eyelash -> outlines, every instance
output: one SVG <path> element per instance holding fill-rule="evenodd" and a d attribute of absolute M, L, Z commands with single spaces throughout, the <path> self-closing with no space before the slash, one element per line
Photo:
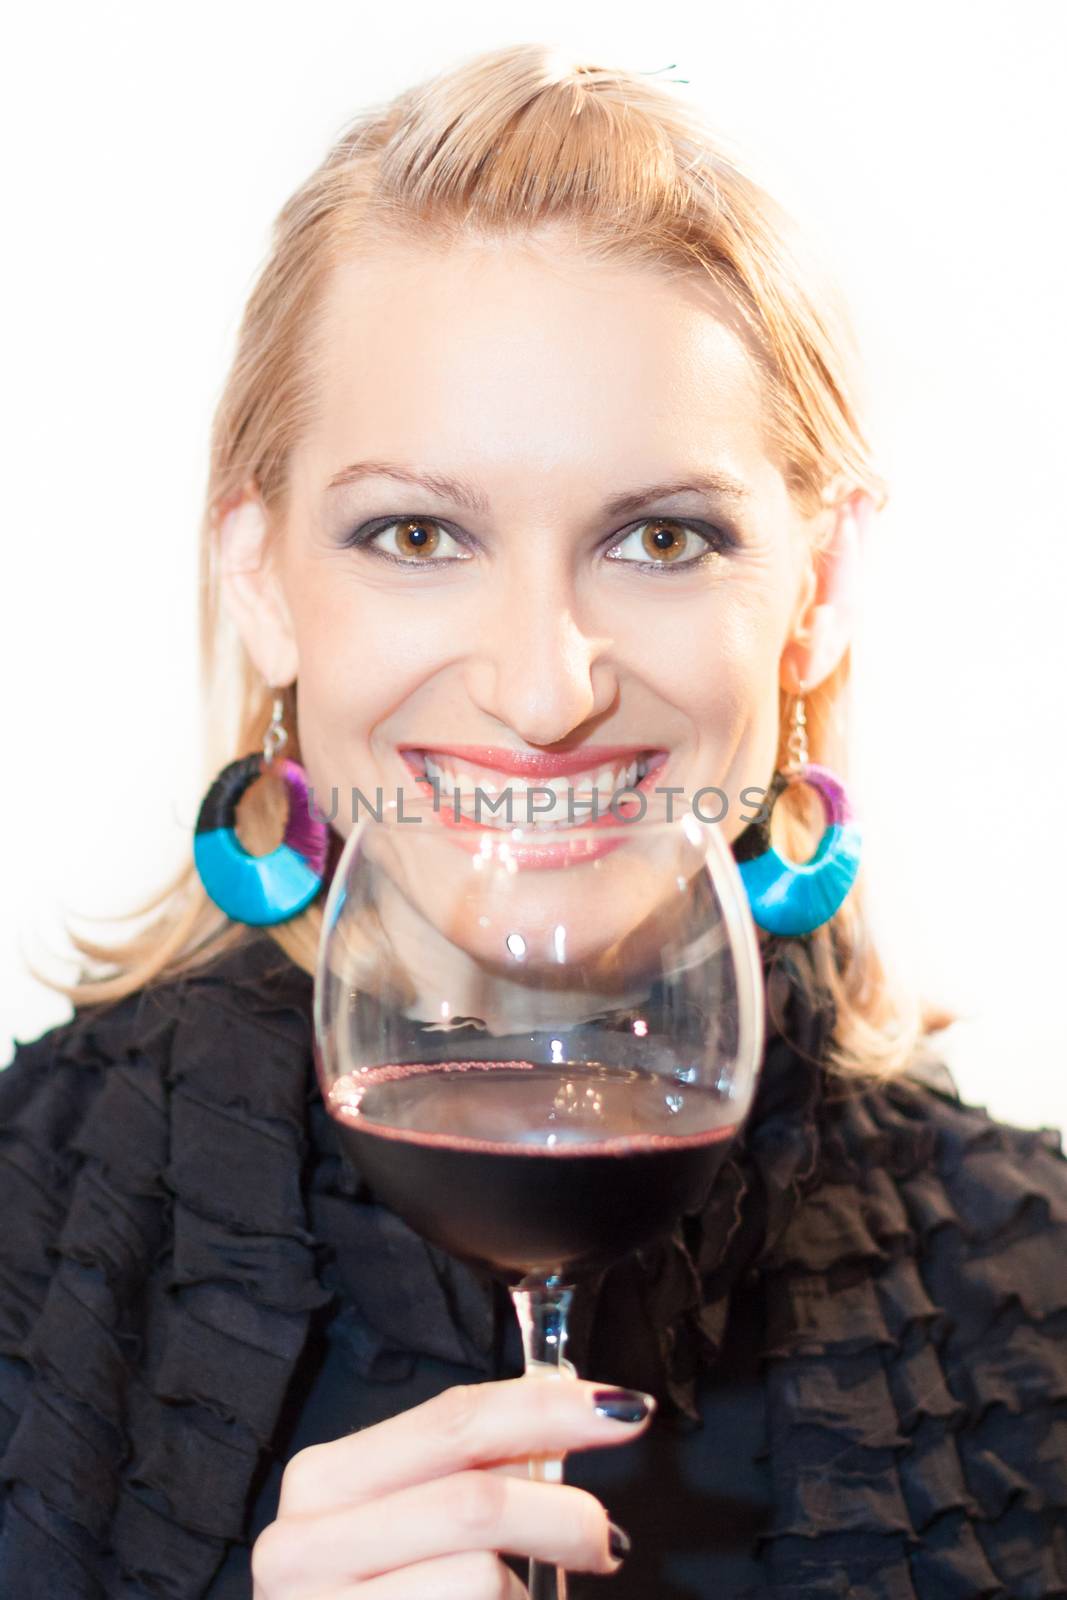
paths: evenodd
<path fill-rule="evenodd" d="M 664 516 L 646 518 L 635 524 L 615 540 L 616 545 L 647 525 L 660 522 L 691 532 L 704 541 L 708 548 L 699 555 L 675 562 L 621 561 L 620 564 L 654 572 L 685 570 L 689 571 L 737 548 L 739 540 L 726 529 L 694 520 Z M 443 530 L 458 543 L 464 542 L 439 519 L 418 515 L 379 519 L 355 529 L 342 540 L 342 548 L 368 548 L 376 558 L 407 569 L 447 565 L 466 558 L 448 557 L 435 559 L 402 558 L 373 546 L 372 540 L 389 529 L 405 522 L 427 523 Z"/>

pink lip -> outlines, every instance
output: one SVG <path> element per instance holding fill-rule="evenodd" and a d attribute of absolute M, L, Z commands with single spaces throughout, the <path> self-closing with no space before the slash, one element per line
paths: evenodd
<path fill-rule="evenodd" d="M 505 748 L 459 744 L 444 746 L 401 746 L 398 751 L 418 777 L 423 775 L 408 757 L 413 754 L 449 755 L 472 764 L 511 775 L 537 777 L 558 777 L 596 768 L 623 758 L 634 758 L 653 748 L 647 745 L 587 745 L 564 754 L 552 755 L 539 751 L 518 751 Z M 666 752 L 657 750 L 652 759 L 657 766 L 666 758 Z"/>
<path fill-rule="evenodd" d="M 418 758 L 426 751 L 452 755 L 508 774 L 517 771 L 528 776 L 558 776 L 589 769 L 626 756 L 632 757 L 650 749 L 646 746 L 588 746 L 565 756 L 547 757 L 541 752 L 514 752 L 491 747 L 467 746 L 400 747 L 400 753 L 423 791 L 434 788 L 425 776 Z M 521 843 L 509 839 L 509 850 L 520 865 L 538 868 L 554 868 L 595 859 L 616 849 L 623 839 L 614 840 L 603 830 L 620 826 L 637 804 L 627 800 L 620 802 L 622 817 L 608 810 L 584 822 L 576 822 L 567 840 L 554 840 L 549 832 L 542 840 L 529 836 Z M 477 852 L 484 825 L 457 813 L 446 804 L 440 807 L 440 819 L 456 844 L 469 851 Z M 636 789 L 648 789 L 669 758 L 666 750 L 657 750 L 649 757 L 648 770 Z M 601 830 L 583 841 L 573 835 L 596 826 Z M 531 764 L 519 766 L 524 759 Z"/>

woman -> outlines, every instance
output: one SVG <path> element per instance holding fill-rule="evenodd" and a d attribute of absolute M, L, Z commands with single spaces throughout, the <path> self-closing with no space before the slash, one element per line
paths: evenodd
<path fill-rule="evenodd" d="M 215 422 L 203 550 L 205 664 L 220 780 L 201 819 L 198 851 L 143 932 L 117 953 L 80 940 L 83 955 L 112 969 L 71 989 L 75 1019 L 18 1050 L 0 1081 L 4 1283 L 0 1378 L 0 1588 L 20 1596 L 411 1600 L 519 1595 L 525 1558 L 565 1563 L 580 1596 L 610 1572 L 619 1596 L 757 1595 L 887 1599 L 1067 1594 L 1067 1179 L 1053 1140 L 1000 1127 L 959 1103 L 923 1046 L 931 1021 L 893 991 L 867 931 L 854 861 L 823 904 L 776 928 L 754 892 L 767 987 L 768 1041 L 756 1109 L 704 1212 L 606 1275 L 586 1299 L 571 1352 L 588 1381 L 546 1386 L 522 1380 L 517 1327 L 503 1291 L 418 1241 L 342 1161 L 312 1073 L 310 1001 L 322 892 L 353 819 L 340 803 L 322 853 L 255 751 L 282 747 L 318 796 L 498 775 L 496 767 L 605 745 L 666 755 L 660 781 L 728 796 L 722 828 L 742 864 L 767 854 L 769 828 L 741 799 L 747 786 L 773 791 L 775 827 L 791 860 L 807 861 L 820 834 L 807 778 L 844 773 L 852 586 L 863 530 L 886 496 L 861 427 L 848 325 L 784 215 L 669 92 L 637 75 L 568 65 L 536 45 L 475 58 L 358 119 L 282 212 Z M 214 882 L 201 837 L 238 797 L 245 843 L 268 849 L 287 815 L 311 888 L 250 918 Z M 526 1482 L 520 1465 L 535 1451 L 568 1452 L 567 1485 Z"/>

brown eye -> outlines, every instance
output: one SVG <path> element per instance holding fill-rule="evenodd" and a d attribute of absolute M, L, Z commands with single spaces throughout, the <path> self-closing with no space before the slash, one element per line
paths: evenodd
<path fill-rule="evenodd" d="M 677 519 L 653 518 L 635 526 L 607 552 L 609 560 L 626 563 L 645 570 L 693 569 L 724 558 L 727 552 L 737 546 L 737 540 L 725 530 L 706 524 Z"/>
<path fill-rule="evenodd" d="M 432 517 L 415 516 L 381 521 L 355 529 L 343 542 L 347 548 L 368 550 L 380 559 L 411 568 L 453 565 L 457 562 L 472 559 L 471 555 L 448 529 Z"/>
<path fill-rule="evenodd" d="M 433 554 L 440 541 L 439 531 L 433 521 L 413 519 L 396 523 L 396 542 L 398 553 L 404 557 L 429 555 Z"/>
<path fill-rule="evenodd" d="M 643 524 L 641 543 L 644 550 L 651 560 L 670 563 L 684 556 L 687 542 L 687 530 L 674 523 L 659 520 Z"/>

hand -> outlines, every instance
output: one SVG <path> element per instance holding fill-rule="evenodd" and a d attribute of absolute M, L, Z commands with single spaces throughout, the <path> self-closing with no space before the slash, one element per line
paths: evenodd
<path fill-rule="evenodd" d="M 611 1574 L 622 1564 L 610 1553 L 612 1526 L 600 1501 L 582 1489 L 528 1479 L 527 1458 L 622 1444 L 640 1435 L 653 1411 L 654 1400 L 585 1381 L 526 1378 L 455 1387 L 397 1416 L 338 1440 L 303 1449 L 289 1461 L 282 1480 L 277 1519 L 262 1531 L 252 1550 L 253 1600 L 519 1600 L 528 1592 L 497 1554 L 502 1551 L 577 1570 Z M 637 1421 L 613 1420 L 597 1411 L 597 1396 L 620 1397 Z"/>

